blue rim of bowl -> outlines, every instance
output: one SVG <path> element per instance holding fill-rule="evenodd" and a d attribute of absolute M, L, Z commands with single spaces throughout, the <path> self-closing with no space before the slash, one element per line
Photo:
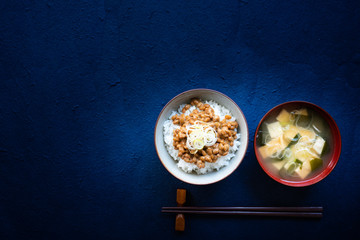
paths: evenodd
<path fill-rule="evenodd" d="M 198 185 L 206 185 L 215 183 L 220 181 L 231 175 L 239 166 L 245 157 L 247 151 L 249 139 L 249 134 L 247 121 L 244 114 L 239 106 L 228 96 L 218 91 L 210 89 L 204 88 L 199 88 L 195 89 L 192 89 L 182 92 L 171 99 L 162 109 L 158 116 L 157 120 L 155 124 L 154 135 L 154 141 L 155 147 L 158 157 L 163 165 L 171 175 L 183 182 L 185 182 L 189 184 Z M 244 118 L 245 125 L 246 127 L 247 137 L 245 149 L 244 154 L 239 162 L 235 168 L 228 174 L 222 178 L 216 181 L 203 184 L 198 184 L 186 181 L 183 180 L 173 174 L 165 165 L 159 154 L 158 149 L 156 143 L 156 131 L 157 127 L 160 117 L 167 106 L 173 101 L 180 96 L 185 94 L 189 92 L 194 92 L 196 91 L 209 91 L 214 93 L 219 94 L 225 97 L 233 103 L 239 110 Z"/>

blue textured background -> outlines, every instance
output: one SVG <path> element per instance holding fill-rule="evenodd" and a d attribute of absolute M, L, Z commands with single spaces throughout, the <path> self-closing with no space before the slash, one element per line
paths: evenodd
<path fill-rule="evenodd" d="M 325 1 L 266 0 L 260 1 L 236 0 L 216 1 L 48 1 L 1 1 L 0 8 L 0 239 L 169 239 L 173 238 L 200 239 L 288 239 L 326 239 L 337 239 L 341 236 L 360 236 L 358 229 L 360 208 L 359 112 L 360 96 L 360 1 L 329 0 Z M 180 182 L 167 172 L 157 157 L 153 141 L 155 121 L 163 106 L 174 96 L 185 90 L 199 87 L 212 88 L 229 96 L 241 107 L 248 121 L 250 137 L 250 144 L 244 161 L 233 174 L 221 182 L 206 186 L 193 186 Z M 289 100 L 306 100 L 321 106 L 331 114 L 339 126 L 343 143 L 342 153 L 338 165 L 326 179 L 312 186 L 303 188 L 291 188 L 275 182 L 262 171 L 254 156 L 253 141 L 255 128 L 263 115 L 273 106 Z M 313 221 L 297 219 L 213 217 L 193 216 L 187 218 L 187 228 L 185 234 L 174 233 L 174 215 L 160 214 L 161 207 L 175 205 L 176 188 L 186 188 L 188 192 L 188 203 L 192 205 L 283 206 L 323 206 L 325 210 L 323 219 Z"/>

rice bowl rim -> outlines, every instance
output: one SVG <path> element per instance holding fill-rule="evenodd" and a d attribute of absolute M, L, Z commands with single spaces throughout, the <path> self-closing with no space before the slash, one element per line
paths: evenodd
<path fill-rule="evenodd" d="M 154 134 L 154 142 L 156 151 L 159 158 L 162 164 L 171 175 L 180 180 L 189 184 L 198 185 L 205 185 L 215 183 L 220 181 L 231 175 L 239 166 L 245 157 L 247 151 L 249 138 L 249 133 L 247 121 L 243 112 L 236 102 L 234 101 L 228 96 L 218 91 L 210 89 L 204 88 L 199 88 L 195 89 L 191 89 L 178 94 L 169 101 L 162 109 L 158 117 L 155 125 Z M 199 91 L 203 91 L 222 96 L 223 97 L 232 103 L 239 112 L 243 119 L 243 123 L 245 127 L 245 129 L 240 128 L 240 123 L 239 126 L 240 130 L 239 133 L 241 134 L 240 139 L 244 137 L 246 132 L 246 138 L 244 142 L 245 144 L 244 150 L 242 156 L 238 156 L 239 160 L 232 170 L 223 176 L 218 179 L 204 183 L 200 183 L 188 181 L 181 178 L 172 172 L 165 163 L 160 154 L 158 148 L 156 141 L 156 134 L 159 121 L 163 115 L 165 110 L 173 101 L 182 96 L 191 93 Z M 198 174 L 199 177 L 207 175 L 213 173 L 211 172 L 204 174 Z M 224 168 L 229 167 L 227 165 L 215 172 L 220 172 Z M 166 151 L 174 162 L 178 162 L 172 158 L 167 150 Z M 221 104 L 217 102 L 219 104 L 224 107 L 228 109 L 228 107 Z M 235 156 L 229 160 L 229 162 L 233 160 L 236 156 Z M 189 173 L 183 172 L 190 175 L 194 173 Z M 236 152 L 240 151 L 239 148 Z M 241 121 L 238 118 L 237 121 Z M 229 109 L 230 113 L 232 111 Z M 162 144 L 166 145 L 164 142 Z M 243 144 L 243 142 L 240 143 Z"/>

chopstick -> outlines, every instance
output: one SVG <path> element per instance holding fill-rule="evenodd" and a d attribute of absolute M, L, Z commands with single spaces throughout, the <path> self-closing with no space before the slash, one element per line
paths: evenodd
<path fill-rule="evenodd" d="M 323 207 L 196 207 L 190 206 L 186 207 L 182 206 L 183 207 L 162 207 L 162 210 L 187 210 L 208 211 L 251 211 L 282 212 L 321 212 L 323 211 Z"/>
<path fill-rule="evenodd" d="M 287 217 L 292 217 L 321 218 L 323 209 L 322 207 L 163 207 L 162 210 L 163 213 L 173 213 L 192 214 L 215 215 L 229 215 L 252 216 L 264 216 Z"/>

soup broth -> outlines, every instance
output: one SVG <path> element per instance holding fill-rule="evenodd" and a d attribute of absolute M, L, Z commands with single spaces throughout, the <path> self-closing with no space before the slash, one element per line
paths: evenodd
<path fill-rule="evenodd" d="M 290 109 L 285 107 L 275 112 L 267 117 L 260 126 L 256 140 L 256 150 L 264 166 L 269 170 L 271 174 L 285 180 L 294 181 L 305 180 L 311 178 L 325 168 L 329 162 L 333 149 L 333 145 L 330 128 L 326 121 L 315 111 L 310 108 L 304 108 Z"/>

